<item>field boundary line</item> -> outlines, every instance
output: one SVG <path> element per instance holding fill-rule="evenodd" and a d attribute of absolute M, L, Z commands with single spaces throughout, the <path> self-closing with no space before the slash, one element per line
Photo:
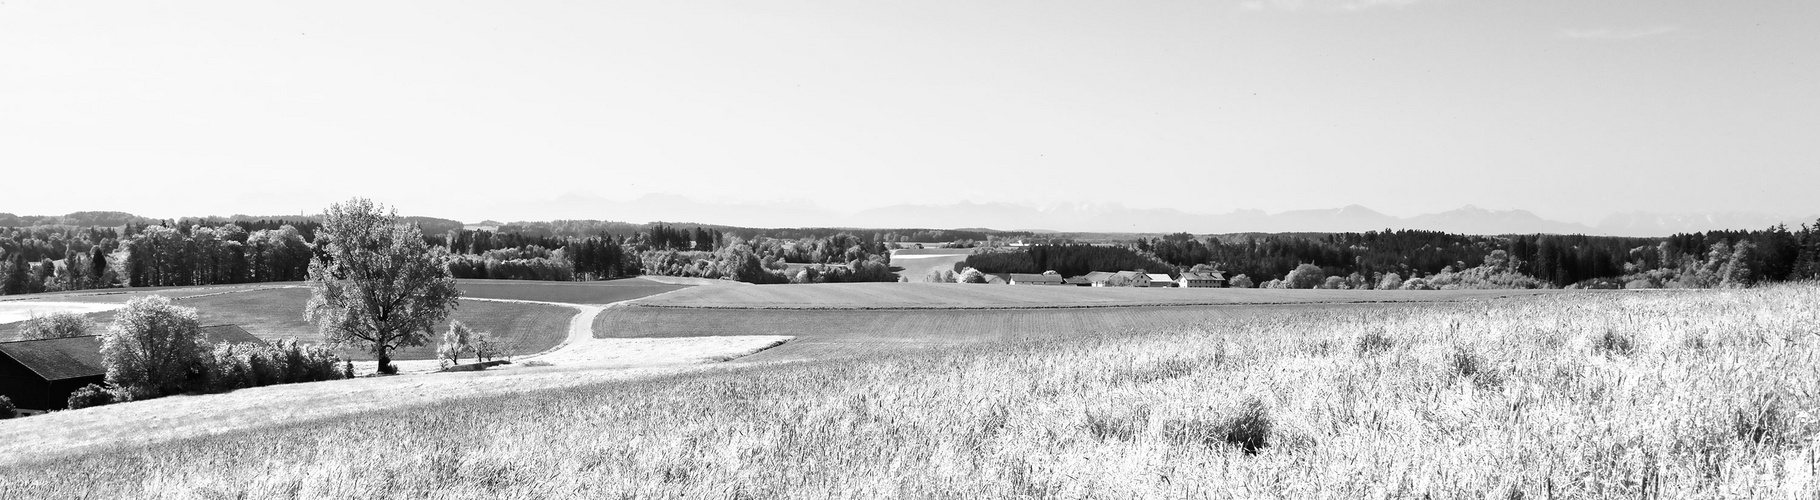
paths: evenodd
<path fill-rule="evenodd" d="M 1417 300 L 1284 301 L 1211 303 L 1187 302 L 1130 304 L 1027 305 L 1007 306 L 930 305 L 930 306 L 747 306 L 652 304 L 626 304 L 630 307 L 661 309 L 732 310 L 817 311 L 915 311 L 938 310 L 1055 310 L 1080 309 L 1156 308 L 1315 305 L 1378 304 L 1388 305 L 1409 304 L 1446 304 L 1498 300 L 1505 300 L 1544 296 L 1549 294 L 1519 294 L 1455 299 Z"/>

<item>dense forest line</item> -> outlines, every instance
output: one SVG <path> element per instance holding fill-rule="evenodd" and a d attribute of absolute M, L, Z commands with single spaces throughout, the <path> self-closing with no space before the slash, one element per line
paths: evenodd
<path fill-rule="evenodd" d="M 1204 265 L 1259 285 L 1318 274 L 1339 280 L 1327 285 L 1374 289 L 1388 282 L 1417 289 L 1437 282 L 1458 287 L 1514 287 L 1649 288 L 1746 286 L 1757 283 L 1820 278 L 1820 222 L 1792 230 L 1782 225 L 1756 231 L 1717 231 L 1648 238 L 1571 235 L 1522 235 L 1476 236 L 1417 230 L 1309 235 L 1240 234 L 1200 237 L 1184 233 L 1138 239 L 1122 246 L 1048 245 L 977 250 L 967 264 L 986 273 L 1055 271 L 1068 277 L 1091 271 L 1145 270 L 1152 272 L 1177 272 Z"/>
<path fill-rule="evenodd" d="M 809 283 L 899 280 L 890 268 L 890 250 L 917 244 L 977 247 L 967 265 L 989 273 L 1056 271 L 1068 277 L 1094 271 L 1140 270 L 1175 273 L 1191 268 L 1223 270 L 1237 284 L 1304 283 L 1318 271 L 1322 285 L 1356 288 L 1447 286 L 1648 287 L 1742 286 L 1756 283 L 1820 277 L 1820 222 L 1794 230 L 1781 226 L 1752 231 L 1717 231 L 1648 238 L 1559 235 L 1470 236 L 1419 230 L 1322 234 L 1243 234 L 1200 236 L 1181 233 L 1091 245 L 1044 239 L 1027 233 L 964 230 L 799 228 L 762 229 L 692 224 L 634 224 L 594 221 L 564 221 L 504 224 L 497 230 L 469 230 L 450 220 L 416 217 L 412 223 L 444 229 L 439 233 L 425 231 L 425 241 L 450 253 L 450 269 L 460 278 L 556 280 L 598 280 L 647 274 L 729 279 L 759 283 Z M 174 286 L 302 280 L 312 253 L 317 220 L 238 217 L 157 221 L 114 212 L 85 212 L 63 216 L 6 219 L 44 224 L 0 228 L 0 293 L 10 294 L 125 286 Z M 120 222 L 119 226 L 81 225 L 68 222 Z M 1012 241 L 1051 243 L 1012 247 Z"/>

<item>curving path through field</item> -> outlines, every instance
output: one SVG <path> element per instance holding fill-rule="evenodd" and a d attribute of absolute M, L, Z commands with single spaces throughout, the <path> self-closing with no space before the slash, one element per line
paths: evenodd
<path fill-rule="evenodd" d="M 671 290 L 647 296 L 598 305 L 515 299 L 466 297 L 462 300 L 543 305 L 570 308 L 578 311 L 570 318 L 566 337 L 556 345 L 537 353 L 515 355 L 511 357 L 517 364 L 534 360 L 567 366 L 626 367 L 676 363 L 690 351 L 702 351 L 708 353 L 698 358 L 727 358 L 729 349 L 737 352 L 754 346 L 753 352 L 778 344 L 793 337 L 779 336 L 700 337 L 691 339 L 628 339 L 596 339 L 594 333 L 598 316 L 607 309 L 645 298 L 660 296 L 678 290 Z M 438 359 L 424 360 L 394 360 L 401 373 L 428 373 L 442 368 Z M 357 373 L 367 374 L 376 371 L 376 361 L 355 362 Z"/>
<path fill-rule="evenodd" d="M 461 399 L 515 396 L 526 392 L 673 375 L 715 368 L 717 362 L 743 357 L 783 343 L 791 336 L 719 336 L 668 338 L 593 338 L 593 326 L 600 313 L 628 301 L 597 305 L 534 301 L 515 301 L 575 308 L 579 312 L 571 319 L 567 338 L 554 349 L 516 359 L 518 363 L 482 371 L 408 375 L 256 387 L 220 394 L 184 395 L 0 421 L 0 465 L 59 455 L 78 454 L 114 446 L 145 444 L 340 417 L 349 414 L 431 405 Z M 398 362 L 404 372 L 435 370 L 436 360 Z M 524 361 L 546 361 L 550 366 L 527 366 Z M 375 363 L 368 361 L 363 370 L 371 372 Z M 513 299 L 468 299 L 506 301 Z"/>

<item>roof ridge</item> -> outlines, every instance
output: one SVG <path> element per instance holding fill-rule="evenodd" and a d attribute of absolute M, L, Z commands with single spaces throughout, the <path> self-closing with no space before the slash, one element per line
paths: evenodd
<path fill-rule="evenodd" d="M 99 333 L 94 335 L 86 335 L 62 337 L 43 339 L 24 339 L 5 341 L 0 341 L 0 344 L 27 342 L 33 342 L 57 340 L 73 338 L 94 337 L 101 337 Z"/>

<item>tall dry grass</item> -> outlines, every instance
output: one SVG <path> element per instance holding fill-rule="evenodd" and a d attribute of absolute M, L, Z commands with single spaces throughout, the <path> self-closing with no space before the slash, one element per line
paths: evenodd
<path fill-rule="evenodd" d="M 1006 344 L 891 359 L 774 365 L 465 402 L 141 447 L 95 450 L 82 456 L 0 468 L 0 497 L 532 498 L 536 497 L 879 498 L 1815 498 L 1820 464 L 1820 286 L 1796 285 L 1753 290 L 1559 295 L 1479 303 L 1288 311 L 1256 310 L 1235 321 L 1164 332 L 1090 332 L 1046 342 Z"/>

